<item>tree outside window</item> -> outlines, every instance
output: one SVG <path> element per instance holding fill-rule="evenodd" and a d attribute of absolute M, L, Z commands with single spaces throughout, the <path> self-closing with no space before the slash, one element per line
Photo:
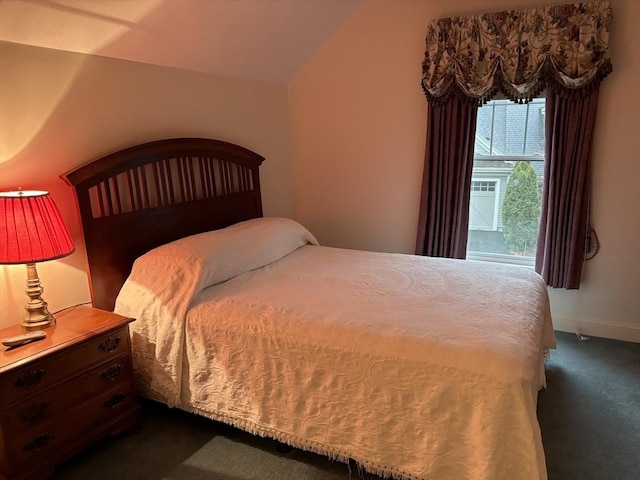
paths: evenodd
<path fill-rule="evenodd" d="M 506 244 L 514 254 L 531 257 L 535 255 L 541 210 L 541 198 L 539 192 L 537 175 L 530 162 L 518 161 L 515 166 L 507 182 L 503 205 L 503 233 Z"/>

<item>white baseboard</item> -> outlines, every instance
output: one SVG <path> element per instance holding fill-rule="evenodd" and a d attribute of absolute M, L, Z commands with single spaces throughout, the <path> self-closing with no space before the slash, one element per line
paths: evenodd
<path fill-rule="evenodd" d="M 578 332 L 582 335 L 612 339 L 630 342 L 640 343 L 640 325 L 618 322 L 599 322 L 591 320 L 578 320 L 554 317 L 553 319 L 554 329 L 560 331 L 574 333 Z"/>

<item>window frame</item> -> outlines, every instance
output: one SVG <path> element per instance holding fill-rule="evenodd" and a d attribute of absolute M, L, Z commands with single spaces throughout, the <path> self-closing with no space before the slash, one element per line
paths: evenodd
<path fill-rule="evenodd" d="M 529 257 L 496 253 L 470 251 L 467 245 L 466 259 L 473 261 L 482 261 L 495 263 L 508 264 L 533 269 L 535 268 L 535 256 Z M 537 162 L 541 162 L 545 163 L 546 159 L 544 154 L 527 155 L 496 155 L 476 154 L 475 151 L 473 161 L 475 166 L 477 161 L 493 161 L 516 162 L 520 161 Z M 486 181 L 489 177 L 486 179 L 477 177 L 473 169 L 471 182 L 478 181 Z M 496 197 L 496 211 L 499 211 L 500 205 L 500 195 L 498 190 Z M 532 100 L 546 100 L 544 91 L 538 96 Z M 508 99 L 500 94 L 492 99 L 503 101 Z M 524 135 L 525 139 L 522 145 L 526 145 L 527 132 L 525 131 Z M 541 107 L 544 115 L 546 106 L 544 102 Z M 538 102 L 531 102 L 534 104 L 541 104 Z M 545 142 L 547 141 L 545 131 Z M 498 179 L 498 186 L 500 183 L 500 179 Z M 470 196 L 472 191 L 470 186 Z"/>

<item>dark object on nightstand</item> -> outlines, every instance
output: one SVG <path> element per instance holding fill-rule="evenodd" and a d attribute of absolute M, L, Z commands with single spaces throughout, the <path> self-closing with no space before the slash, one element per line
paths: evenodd
<path fill-rule="evenodd" d="M 135 427 L 139 421 L 139 406 L 135 403 L 128 324 L 134 319 L 81 305 L 59 315 L 57 325 L 47 329 L 45 339 L 15 348 L 0 348 L 0 479 L 32 479 L 45 478 L 53 472 L 55 466 L 102 438 Z M 20 334 L 20 325 L 0 330 L 1 338 Z"/>
<path fill-rule="evenodd" d="M 1 344 L 5 346 L 12 348 L 16 348 L 26 344 L 46 338 L 46 332 L 42 330 L 36 330 L 16 335 L 15 336 L 2 338 Z"/>

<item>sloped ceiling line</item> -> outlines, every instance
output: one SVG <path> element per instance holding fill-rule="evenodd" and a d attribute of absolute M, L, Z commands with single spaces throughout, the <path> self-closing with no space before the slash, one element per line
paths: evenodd
<path fill-rule="evenodd" d="M 288 84 L 298 72 L 330 38 L 364 0 L 67 0 L 0 0 L 0 40 L 9 42 L 128 60 L 228 77 L 283 84 Z"/>

